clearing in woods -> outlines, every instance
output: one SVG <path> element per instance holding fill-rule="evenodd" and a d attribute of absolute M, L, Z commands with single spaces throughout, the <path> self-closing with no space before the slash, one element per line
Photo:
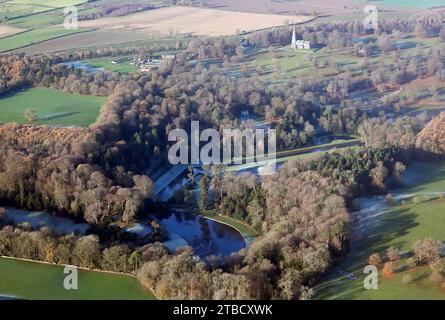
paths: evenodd
<path fill-rule="evenodd" d="M 43 124 L 63 126 L 87 126 L 95 122 L 99 114 L 100 108 L 106 101 L 106 97 L 89 96 L 70 94 L 51 89 L 41 88 L 33 88 L 3 96 L 0 100 L 0 121 L 6 122 L 29 123 L 24 115 L 24 111 L 28 109 L 34 109 L 38 117 L 34 124 Z"/>

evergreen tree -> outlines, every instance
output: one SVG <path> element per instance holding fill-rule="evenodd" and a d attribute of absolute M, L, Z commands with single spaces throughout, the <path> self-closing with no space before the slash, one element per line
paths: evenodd
<path fill-rule="evenodd" d="M 202 211 L 206 210 L 208 203 L 208 190 L 209 186 L 207 173 L 206 175 L 204 175 L 200 181 L 200 192 L 199 207 L 200 211 Z"/>

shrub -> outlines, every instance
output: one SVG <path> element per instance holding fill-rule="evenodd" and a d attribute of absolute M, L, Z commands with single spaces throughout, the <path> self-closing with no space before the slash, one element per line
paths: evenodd
<path fill-rule="evenodd" d="M 391 261 L 395 261 L 400 260 L 400 254 L 398 249 L 392 246 L 387 250 L 387 256 L 390 262 Z"/>
<path fill-rule="evenodd" d="M 410 284 L 411 282 L 412 284 L 412 279 L 411 275 L 407 274 L 403 276 L 402 279 L 402 283 L 406 285 Z"/>
<path fill-rule="evenodd" d="M 368 259 L 368 263 L 371 265 L 375 265 L 373 266 L 379 267 L 383 262 L 383 261 L 378 253 L 374 253 Z"/>
<path fill-rule="evenodd" d="M 386 204 L 388 205 L 392 205 L 394 201 L 394 199 L 392 195 L 392 194 L 389 193 L 389 195 L 388 193 L 385 199 Z"/>
<path fill-rule="evenodd" d="M 415 268 L 417 266 L 417 262 L 415 258 L 413 257 L 409 258 L 407 260 L 407 266 L 410 268 Z"/>
<path fill-rule="evenodd" d="M 430 263 L 439 259 L 440 257 L 440 249 L 441 245 L 440 241 L 438 241 L 428 238 L 421 241 L 416 242 L 413 247 L 414 254 L 418 262 L 423 263 Z"/>
<path fill-rule="evenodd" d="M 392 262 L 388 262 L 384 265 L 382 272 L 385 277 L 390 277 L 394 275 L 394 267 Z"/>
<path fill-rule="evenodd" d="M 430 274 L 430 279 L 432 282 L 440 284 L 441 283 L 444 281 L 445 273 L 445 265 L 441 260 L 438 260 L 434 261 L 429 265 L 432 271 L 431 276 Z"/>

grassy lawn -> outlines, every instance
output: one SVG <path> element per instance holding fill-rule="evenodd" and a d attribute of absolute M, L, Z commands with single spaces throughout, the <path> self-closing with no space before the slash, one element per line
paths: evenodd
<path fill-rule="evenodd" d="M 136 66 L 128 64 L 131 62 L 130 57 L 106 57 L 102 58 L 97 58 L 89 59 L 81 61 L 95 68 L 102 68 L 111 71 L 125 74 L 135 72 L 140 69 Z M 116 64 L 112 64 L 110 60 L 115 60 L 119 62 Z"/>
<path fill-rule="evenodd" d="M 217 221 L 231 226 L 238 230 L 244 238 L 253 238 L 258 237 L 259 233 L 249 226 L 243 222 L 233 218 L 223 215 L 216 214 L 216 210 L 210 210 L 204 214 L 203 215 L 204 217 L 212 219 Z"/>
<path fill-rule="evenodd" d="M 324 78 L 330 78 L 337 74 L 336 64 L 340 70 L 352 69 L 354 75 L 360 74 L 364 71 L 359 68 L 359 62 L 364 58 L 353 55 L 352 49 L 347 49 L 340 51 L 325 47 L 314 51 L 291 51 L 289 45 L 284 47 L 275 47 L 272 53 L 269 49 L 254 49 L 246 53 L 238 61 L 229 63 L 224 70 L 228 76 L 237 77 L 243 75 L 252 75 L 257 72 L 263 80 L 278 82 L 287 79 L 311 75 L 318 76 Z M 426 54 L 430 48 L 440 49 L 444 47 L 445 43 L 441 42 L 438 37 L 432 38 L 420 38 L 412 36 L 411 38 L 398 40 L 394 40 L 394 44 L 399 48 L 402 56 L 415 55 L 418 49 L 416 48 L 418 44 L 422 54 Z M 378 48 L 368 59 L 370 69 L 379 64 L 381 53 Z M 223 61 L 220 59 L 204 61 L 204 64 L 208 67 L 215 65 L 222 68 Z M 388 53 L 385 60 L 387 64 L 393 63 L 392 53 Z M 314 61 L 317 61 L 318 67 L 315 66 Z M 368 38 L 378 38 L 372 35 Z M 371 46 L 378 46 L 375 42 Z M 242 66 L 248 67 L 243 70 Z"/>
<path fill-rule="evenodd" d="M 48 300 L 55 299 L 60 300 L 79 299 L 92 300 L 96 299 L 123 300 L 151 300 L 156 299 L 152 294 L 141 287 L 137 280 L 128 276 L 102 273 L 79 270 L 78 286 L 78 290 L 65 290 L 63 286 L 63 281 L 66 276 L 63 272 L 63 267 L 0 258 L 0 295 L 4 295 L 27 299 L 42 300 Z"/>
<path fill-rule="evenodd" d="M 87 2 L 87 0 L 12 0 L 9 2 L 13 3 L 24 4 L 34 5 L 38 5 L 52 7 L 64 7 L 77 5 L 82 4 Z"/>
<path fill-rule="evenodd" d="M 107 101 L 105 97 L 86 96 L 66 93 L 51 89 L 41 88 L 32 88 L 24 91 L 6 95 L 0 98 L 0 121 L 7 122 L 28 123 L 23 114 L 26 109 L 35 109 L 39 118 L 34 124 L 42 124 L 66 126 L 87 126 L 95 122 L 99 114 L 100 108 Z"/>
<path fill-rule="evenodd" d="M 9 19 L 21 16 L 47 11 L 53 9 L 51 8 L 46 8 L 48 7 L 30 5 L 13 3 L 9 2 L 5 2 L 7 3 L 0 3 L 0 18 L 5 18 Z"/>
<path fill-rule="evenodd" d="M 410 251 L 415 241 L 430 237 L 436 240 L 445 241 L 445 200 L 438 197 L 433 198 L 424 196 L 418 196 L 416 203 L 411 199 L 403 203 L 389 207 L 389 211 L 371 219 L 378 219 L 376 227 L 358 246 L 354 254 L 347 257 L 336 269 L 352 273 L 359 277 L 353 281 L 333 271 L 317 288 L 318 299 L 445 299 L 445 292 L 439 286 L 432 283 L 428 278 L 430 271 L 429 267 L 419 267 L 397 273 L 392 278 L 379 277 L 379 290 L 364 290 L 363 285 L 363 269 L 367 264 L 368 257 L 373 253 L 380 253 L 383 257 L 387 249 L 392 245 L 402 252 Z M 445 192 L 445 163 L 415 163 L 408 170 L 406 176 L 407 187 L 398 190 L 393 194 L 406 194 L 436 192 Z M 405 274 L 410 274 L 414 281 L 408 285 L 402 283 L 401 279 Z"/>

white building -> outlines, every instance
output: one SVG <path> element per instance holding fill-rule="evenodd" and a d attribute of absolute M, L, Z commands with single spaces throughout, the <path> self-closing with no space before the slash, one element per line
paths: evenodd
<path fill-rule="evenodd" d="M 310 41 L 298 40 L 296 42 L 296 48 L 300 50 L 310 50 L 311 48 L 311 43 Z"/>
<path fill-rule="evenodd" d="M 296 40 L 296 31 L 294 26 L 293 30 L 291 48 L 293 50 L 310 50 L 311 48 L 311 43 L 310 41 L 300 40 Z"/>

